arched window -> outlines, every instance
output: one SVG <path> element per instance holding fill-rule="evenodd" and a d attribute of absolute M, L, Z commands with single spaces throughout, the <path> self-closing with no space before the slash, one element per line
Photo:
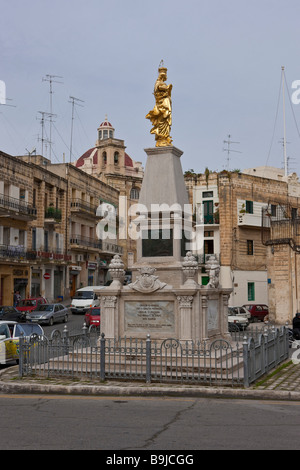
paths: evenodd
<path fill-rule="evenodd" d="M 118 164 L 119 162 L 119 153 L 116 151 L 114 154 L 114 164 Z"/>
<path fill-rule="evenodd" d="M 139 189 L 137 188 L 132 188 L 130 192 L 130 199 L 138 199 L 139 197 Z"/>
<path fill-rule="evenodd" d="M 106 164 L 107 162 L 107 155 L 105 151 L 102 153 L 102 156 L 103 164 Z"/>

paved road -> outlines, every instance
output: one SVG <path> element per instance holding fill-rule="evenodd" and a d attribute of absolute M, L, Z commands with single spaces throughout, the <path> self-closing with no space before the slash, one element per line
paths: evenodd
<path fill-rule="evenodd" d="M 145 450 L 158 451 L 162 449 L 166 451 L 184 450 L 221 449 L 299 449 L 300 419 L 300 402 L 287 402 L 198 398 L 102 397 L 84 397 L 32 395 L 2 395 L 0 397 L 0 435 L 1 449 L 79 449 L 94 449 L 126 451 L 131 450 L 140 451 Z"/>

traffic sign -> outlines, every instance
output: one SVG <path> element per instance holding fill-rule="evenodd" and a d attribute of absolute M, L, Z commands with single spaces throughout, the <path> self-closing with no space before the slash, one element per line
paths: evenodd
<path fill-rule="evenodd" d="M 50 273 L 45 273 L 43 277 L 45 278 L 43 279 L 48 279 L 46 280 L 50 279 Z"/>

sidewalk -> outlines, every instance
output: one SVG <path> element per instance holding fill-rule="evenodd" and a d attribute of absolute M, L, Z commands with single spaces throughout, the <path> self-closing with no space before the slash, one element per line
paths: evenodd
<path fill-rule="evenodd" d="M 39 394 L 111 396 L 120 396 L 175 397 L 199 397 L 274 400 L 300 401 L 300 364 L 295 364 L 289 359 L 277 369 L 247 389 L 240 388 L 199 386 L 195 385 L 161 384 L 148 384 L 136 382 L 126 382 L 108 381 L 104 383 L 95 382 L 84 380 L 74 380 L 63 377 L 47 379 L 31 378 L 20 379 L 18 375 L 18 366 L 9 367 L 0 371 L 0 393 L 27 394 Z"/>

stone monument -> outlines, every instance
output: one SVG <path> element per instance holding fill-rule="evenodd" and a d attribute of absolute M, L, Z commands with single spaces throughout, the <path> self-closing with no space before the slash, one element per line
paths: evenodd
<path fill-rule="evenodd" d="M 155 135 L 156 146 L 145 150 L 147 157 L 146 167 L 139 200 L 139 230 L 140 237 L 137 241 L 137 260 L 133 268 L 133 279 L 131 284 L 124 286 L 124 265 L 119 255 L 115 255 L 109 267 L 109 271 L 113 280 L 110 286 L 98 292 L 101 302 L 101 329 L 107 338 L 116 338 L 126 336 L 144 339 L 148 333 L 154 339 L 166 339 L 172 337 L 181 341 L 192 340 L 212 340 L 219 337 L 229 339 L 227 315 L 228 307 L 228 298 L 232 289 L 223 289 L 219 284 L 219 266 L 215 257 L 211 257 L 207 265 L 209 280 L 208 286 L 200 286 L 197 281 L 198 263 L 191 251 L 187 248 L 193 232 L 192 213 L 184 180 L 180 159 L 183 152 L 172 145 L 170 134 L 172 120 L 171 85 L 166 84 L 167 70 L 161 61 L 154 89 L 155 106 L 145 117 L 151 120 L 153 126 L 150 132 Z"/>

